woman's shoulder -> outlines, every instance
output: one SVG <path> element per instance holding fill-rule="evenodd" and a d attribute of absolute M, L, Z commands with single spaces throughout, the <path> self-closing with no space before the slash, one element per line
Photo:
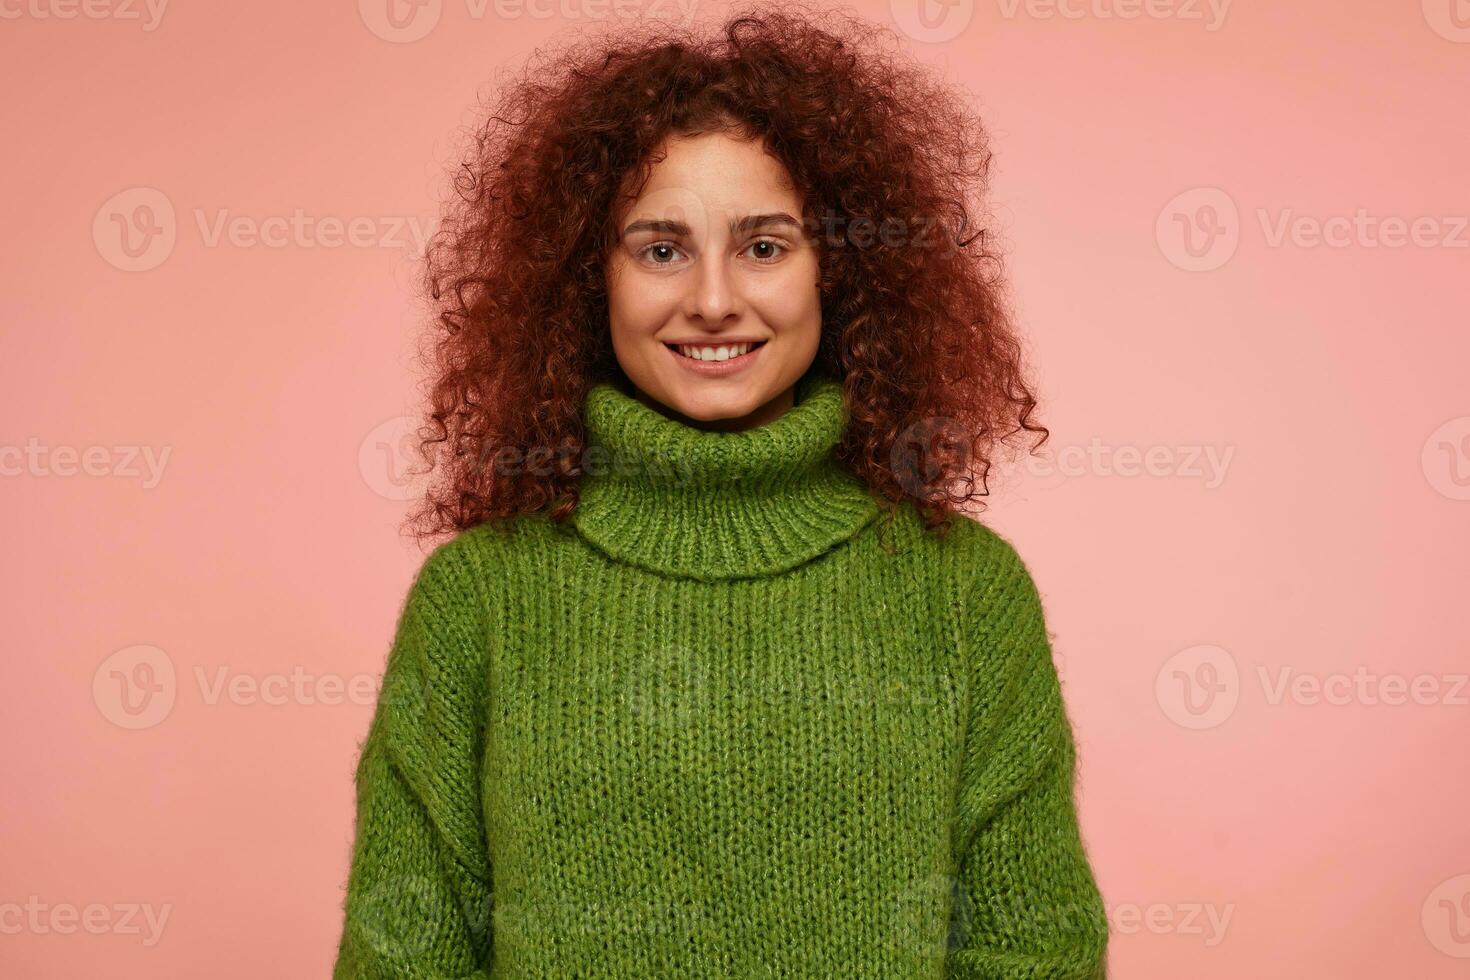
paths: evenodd
<path fill-rule="evenodd" d="M 915 511 L 907 507 L 904 518 L 905 522 L 914 528 L 915 539 L 923 542 L 920 547 L 926 552 L 926 560 L 936 561 L 958 581 L 975 584 L 1029 577 L 1029 571 L 1012 540 L 979 517 L 957 511 L 950 514 L 948 530 L 941 535 L 933 530 L 918 532 L 922 522 Z"/>
<path fill-rule="evenodd" d="M 448 589 L 458 593 L 481 592 L 505 566 L 505 561 L 516 553 L 516 541 L 525 536 L 526 530 L 521 520 L 483 522 L 455 532 L 434 544 L 426 553 L 415 576 L 417 586 L 438 591 Z"/>
<path fill-rule="evenodd" d="M 1027 607 L 1039 603 L 1040 598 L 1030 572 L 1010 537 L 989 524 L 984 518 L 958 511 L 949 513 L 946 529 L 926 528 L 917 507 L 904 500 L 894 517 L 892 533 L 878 532 L 892 543 L 883 549 L 889 554 L 881 559 L 886 572 L 925 584 L 935 591 L 931 599 L 963 619 L 973 618 L 978 611 L 1003 606 Z"/>
<path fill-rule="evenodd" d="M 1038 604 L 1041 598 L 1029 567 L 1010 537 L 979 517 L 955 511 L 950 516 L 950 526 L 943 536 L 927 529 L 919 537 L 918 560 L 930 569 L 937 583 L 968 616 L 976 609 L 1020 600 L 1025 604 Z M 922 520 L 915 516 L 907 521 L 914 526 L 922 526 Z"/>
<path fill-rule="evenodd" d="M 444 581 L 456 581 L 466 588 L 472 585 L 480 590 L 503 579 L 508 571 L 541 564 L 550 550 L 565 545 L 569 533 L 542 512 L 482 522 L 456 532 L 433 546 L 423 561 L 418 575 Z"/>

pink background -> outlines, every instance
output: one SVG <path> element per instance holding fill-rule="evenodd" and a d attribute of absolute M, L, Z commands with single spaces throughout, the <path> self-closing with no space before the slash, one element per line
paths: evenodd
<path fill-rule="evenodd" d="M 997 151 L 994 198 L 1020 318 L 1034 348 L 1058 470 L 1033 460 L 998 486 L 988 520 L 1015 541 L 1042 588 L 1079 744 L 1081 817 L 1114 929 L 1110 962 L 1117 978 L 1462 977 L 1470 970 L 1470 788 L 1464 599 L 1470 579 L 1470 334 L 1467 330 L 1470 10 L 1464 1 L 1244 3 L 1078 0 L 1063 5 L 961 2 L 925 22 L 898 0 L 854 8 L 908 32 L 906 46 L 974 92 Z M 401 30 L 387 26 L 385 2 L 169 5 L 155 24 L 145 7 L 6 4 L 0 49 L 5 85 L 4 377 L 0 401 L 6 623 L 0 974 L 13 977 L 326 977 L 336 948 L 353 815 L 351 772 L 400 603 L 423 554 L 394 532 L 404 507 L 402 416 L 416 409 L 413 225 L 429 229 L 459 134 L 500 70 L 561 31 L 603 27 L 603 6 L 433 3 Z M 309 228 L 273 241 L 211 236 L 221 214 L 265 235 L 297 212 L 364 226 L 355 243 Z M 1312 238 L 1311 221 L 1362 217 L 1333 245 Z M 138 253 L 126 249 L 118 221 L 159 227 Z M 673 3 L 633 4 L 653 17 L 679 16 Z"/>

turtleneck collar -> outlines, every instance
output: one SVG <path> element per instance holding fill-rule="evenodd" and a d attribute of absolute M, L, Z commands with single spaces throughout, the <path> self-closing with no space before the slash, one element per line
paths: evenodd
<path fill-rule="evenodd" d="M 580 499 L 569 520 L 586 540 L 613 558 L 660 573 L 709 581 L 777 574 L 810 560 L 859 532 L 880 511 L 866 485 L 838 463 L 833 452 L 842 435 L 847 419 L 840 383 L 814 368 L 798 381 L 793 408 L 767 424 L 736 432 L 705 431 L 665 416 L 608 381 L 591 387 L 582 410 L 590 453 L 580 483 Z"/>

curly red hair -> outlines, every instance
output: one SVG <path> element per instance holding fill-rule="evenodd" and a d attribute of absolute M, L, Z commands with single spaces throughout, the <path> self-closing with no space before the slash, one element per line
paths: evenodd
<path fill-rule="evenodd" d="M 782 5 L 780 12 L 757 7 L 731 16 L 716 35 L 705 37 L 671 25 L 639 23 L 536 57 L 502 91 L 454 176 L 455 193 L 427 250 L 423 283 L 437 313 L 427 361 L 431 404 L 418 447 L 434 476 L 423 505 L 406 522 L 420 538 L 457 531 L 491 520 L 542 512 L 559 522 L 575 508 L 584 438 L 580 408 L 591 384 L 622 376 L 609 340 L 605 260 L 618 235 L 611 219 L 619 194 L 642 187 L 652 152 L 667 136 L 722 131 L 757 139 L 787 168 L 818 231 L 823 326 L 816 363 L 844 385 L 850 420 L 837 454 L 890 514 L 906 499 L 917 507 L 927 528 L 947 529 L 952 511 L 989 493 L 987 477 L 997 450 L 1023 432 L 1049 434 L 1030 418 L 1037 403 L 1023 372 L 1022 347 L 1003 297 L 1000 258 L 971 219 L 980 212 L 991 159 L 986 133 L 960 93 L 885 48 L 892 34 L 849 14 Z M 497 459 L 519 459 L 533 465 L 493 465 Z"/>

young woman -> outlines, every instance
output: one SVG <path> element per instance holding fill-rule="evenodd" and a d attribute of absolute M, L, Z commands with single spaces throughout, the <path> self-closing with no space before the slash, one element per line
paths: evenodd
<path fill-rule="evenodd" d="M 712 38 L 665 31 L 601 39 L 531 68 L 490 116 L 458 183 L 460 195 L 429 255 L 428 285 L 440 309 L 426 457 L 439 476 L 413 524 L 425 536 L 445 534 L 410 587 L 356 773 L 357 819 L 335 978 L 842 977 L 1103 978 L 1108 925 L 1074 811 L 1075 746 L 1034 583 L 1010 543 L 957 508 L 983 495 L 990 461 L 1009 437 L 1040 433 L 991 254 L 969 223 L 989 162 L 981 130 L 957 96 L 874 45 L 880 31 L 833 15 L 831 24 L 790 13 L 737 16 Z"/>

